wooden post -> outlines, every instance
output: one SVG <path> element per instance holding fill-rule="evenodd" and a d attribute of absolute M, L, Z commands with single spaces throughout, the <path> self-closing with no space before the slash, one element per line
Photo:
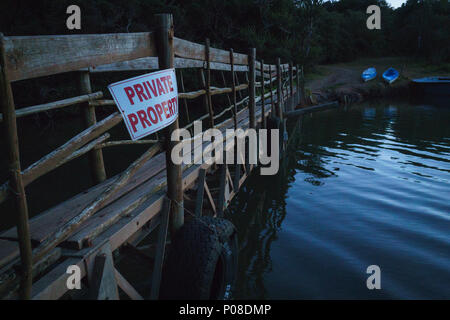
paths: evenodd
<path fill-rule="evenodd" d="M 183 76 L 182 69 L 179 69 L 180 81 L 180 87 L 182 92 L 185 93 L 184 81 Z M 188 107 L 187 103 L 187 99 L 183 99 L 183 101 L 185 109 L 186 115 L 186 119 L 188 124 L 190 123 L 190 119 Z M 192 134 L 192 131 L 191 132 Z"/>
<path fill-rule="evenodd" d="M 97 184 L 105 180 L 106 180 L 106 175 L 102 151 L 99 147 L 90 151 L 88 155 L 89 159 L 91 174 L 94 184 Z M 88 101 L 81 106 L 84 122 L 85 127 L 87 128 L 93 125 L 97 122 L 96 120 L 95 107 L 90 105 Z M 90 76 L 88 71 L 81 71 L 80 74 L 80 89 L 82 94 L 88 94 L 92 93 L 91 85 L 90 80 Z"/>
<path fill-rule="evenodd" d="M 289 64 L 289 77 L 290 93 L 291 98 L 293 95 L 293 65 L 291 61 Z"/>
<path fill-rule="evenodd" d="M 227 86 L 225 76 L 223 71 L 221 71 L 221 75 L 224 88 L 228 87 Z M 231 99 L 229 93 L 225 94 L 227 95 L 227 97 L 229 105 L 230 107 L 232 104 Z"/>
<path fill-rule="evenodd" d="M 199 74 L 201 86 L 205 89 L 206 92 L 206 81 L 204 72 L 203 68 L 201 68 L 199 70 Z M 204 106 L 207 114 L 209 114 L 208 100 L 208 98 L 206 94 L 203 96 L 204 102 Z"/>
<path fill-rule="evenodd" d="M 159 228 L 157 241 L 157 245 L 154 263 L 154 268 L 152 276 L 152 284 L 151 288 L 150 299 L 154 300 L 158 299 L 159 295 L 161 278 L 166 245 L 167 233 L 169 217 L 170 201 L 164 198 L 164 202 L 160 214 L 161 218 Z"/>
<path fill-rule="evenodd" d="M 271 116 L 272 118 L 275 114 L 275 108 L 273 94 L 272 74 L 272 69 L 270 63 L 269 65 L 269 72 L 270 76 L 269 85 L 270 92 L 271 106 Z"/>
<path fill-rule="evenodd" d="M 206 95 L 208 103 L 208 107 L 210 120 L 210 125 L 212 129 L 214 126 L 214 114 L 212 104 L 211 93 L 211 89 L 210 87 L 211 83 L 211 79 L 210 58 L 210 41 L 208 37 L 206 40 L 205 47 L 205 51 L 206 69 L 207 67 L 206 74 Z"/>
<path fill-rule="evenodd" d="M 299 65 L 297 64 L 296 68 L 296 72 L 297 88 L 297 104 L 300 104 L 301 99 L 300 86 L 300 76 Z"/>
<path fill-rule="evenodd" d="M 235 72 L 235 80 L 238 87 L 240 85 L 238 77 L 237 72 Z M 240 99 L 242 99 L 242 93 L 240 89 L 238 92 Z"/>
<path fill-rule="evenodd" d="M 282 94 L 283 96 L 282 89 L 282 81 L 281 76 L 282 78 L 281 69 L 281 65 L 280 58 L 278 58 L 277 61 L 276 69 L 277 75 L 277 115 L 281 121 L 283 117 L 282 104 L 283 99 Z"/>
<path fill-rule="evenodd" d="M 179 128 L 178 117 L 170 126 L 165 129 L 165 144 L 166 160 L 167 182 L 167 197 L 171 200 L 170 221 L 170 231 L 173 236 L 176 232 L 184 223 L 183 194 L 183 189 L 181 165 L 177 165 L 172 162 L 171 156 L 172 150 L 179 142 L 175 141 L 171 141 L 171 135 L 173 131 Z M 162 69 L 174 68 L 174 56 L 173 43 L 174 33 L 173 18 L 171 14 L 156 14 L 155 17 L 157 25 L 156 35 L 159 63 L 159 68 Z"/>
<path fill-rule="evenodd" d="M 255 107 L 255 80 L 256 72 L 255 68 L 256 58 L 256 48 L 251 48 L 248 56 L 249 74 L 249 88 L 248 86 L 249 94 L 249 127 L 252 128 L 256 128 Z"/>
<path fill-rule="evenodd" d="M 266 128 L 265 106 L 265 100 L 264 95 L 265 91 L 264 80 L 264 60 L 261 60 L 261 70 L 260 68 L 261 74 L 261 98 L 262 116 L 262 127 L 265 128 Z"/>
<path fill-rule="evenodd" d="M 10 182 L 9 187 L 14 198 L 17 211 L 17 228 L 19 243 L 21 262 L 21 299 L 30 299 L 31 295 L 32 277 L 32 254 L 29 227 L 27 201 L 22 178 L 16 118 L 15 108 L 12 90 L 8 75 L 6 71 L 6 66 L 5 43 L 4 36 L 0 32 L 0 100 L 2 109 L 4 126 L 4 132 L 7 144 L 7 151 L 9 163 L 9 170 Z"/>
<path fill-rule="evenodd" d="M 304 84 L 305 86 L 304 75 L 304 68 L 302 65 L 301 70 L 301 91 L 302 99 L 305 99 L 305 89 Z"/>
<path fill-rule="evenodd" d="M 237 107 L 236 84 L 235 80 L 234 63 L 234 54 L 233 49 L 230 49 L 230 62 L 231 66 L 232 84 L 232 93 L 234 109 L 234 119 L 235 131 L 237 128 Z"/>

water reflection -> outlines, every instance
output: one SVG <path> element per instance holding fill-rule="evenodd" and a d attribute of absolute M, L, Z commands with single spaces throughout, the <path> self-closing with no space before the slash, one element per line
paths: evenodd
<path fill-rule="evenodd" d="M 291 126 L 289 150 L 276 177 L 252 177 L 231 206 L 227 216 L 238 226 L 241 245 L 240 268 L 236 297 L 248 299 L 271 298 L 449 298 L 450 268 L 450 206 L 448 199 L 450 188 L 450 108 L 440 108 L 429 106 L 416 106 L 400 103 L 374 103 L 337 110 L 332 110 L 308 116 Z M 365 269 L 369 264 L 379 264 L 383 272 L 383 290 L 376 292 L 367 290 Z"/>

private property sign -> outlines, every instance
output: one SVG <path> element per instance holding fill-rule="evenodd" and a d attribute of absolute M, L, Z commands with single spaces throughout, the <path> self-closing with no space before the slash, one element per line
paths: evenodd
<path fill-rule="evenodd" d="M 169 125 L 177 119 L 178 113 L 178 97 L 176 77 L 174 68 L 143 75 L 111 84 L 108 88 L 123 117 L 125 123 L 132 140 L 136 140 L 160 130 Z"/>

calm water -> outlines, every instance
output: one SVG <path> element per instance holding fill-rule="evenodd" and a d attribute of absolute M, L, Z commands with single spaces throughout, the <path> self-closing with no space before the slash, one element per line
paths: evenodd
<path fill-rule="evenodd" d="M 399 103 L 367 103 L 345 109 L 327 111 L 304 117 L 290 136 L 289 152 L 277 176 L 269 177 L 254 176 L 235 200 L 228 215 L 238 228 L 241 248 L 238 285 L 235 298 L 310 299 L 384 298 L 417 299 L 450 298 L 450 107 L 416 106 Z M 366 286 L 366 267 L 374 264 L 381 268 L 381 290 L 368 290 Z"/>

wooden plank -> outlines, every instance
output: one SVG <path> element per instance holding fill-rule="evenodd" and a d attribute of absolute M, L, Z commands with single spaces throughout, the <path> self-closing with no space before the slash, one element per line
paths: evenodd
<path fill-rule="evenodd" d="M 205 47 L 204 45 L 192 42 L 174 37 L 174 50 L 177 57 L 192 59 L 197 60 L 205 60 Z M 214 48 L 210 48 L 210 61 L 213 62 L 230 63 L 228 51 L 223 50 Z M 248 63 L 248 59 L 247 55 L 236 53 L 234 53 L 235 64 L 245 65 Z"/>
<path fill-rule="evenodd" d="M 80 213 L 84 206 L 102 193 L 117 180 L 118 176 L 114 176 L 106 181 L 83 192 L 68 200 L 63 202 L 32 218 L 30 222 L 31 239 L 36 243 L 41 243 L 48 237 L 49 233 L 59 229 L 68 221 Z M 130 180 L 127 185 L 122 188 L 117 194 L 105 204 L 108 205 L 120 197 L 129 192 L 166 168 L 160 166 L 161 162 L 164 163 L 164 154 L 162 153 L 153 158 L 155 161 L 148 162 L 140 169 L 136 173 Z M 0 238 L 7 239 L 17 239 L 17 234 L 15 228 L 7 230 L 1 234 Z"/>
<path fill-rule="evenodd" d="M 79 267 L 81 272 L 80 276 L 82 278 L 86 275 L 86 271 L 85 266 L 83 260 L 75 258 L 68 258 L 54 268 L 41 278 L 35 283 L 33 284 L 32 291 L 32 300 L 56 300 L 60 298 L 68 289 L 66 284 L 67 280 L 70 275 L 66 273 L 68 266 L 75 265 Z"/>
<path fill-rule="evenodd" d="M 94 73 L 107 72 L 130 71 L 144 71 L 155 70 L 159 69 L 158 61 L 158 57 L 144 57 L 136 59 L 133 60 L 116 62 L 111 64 L 107 64 L 95 66 L 89 68 L 89 72 Z"/>
<path fill-rule="evenodd" d="M 110 64 L 95 66 L 97 67 L 90 67 L 89 70 L 92 73 L 108 72 L 127 71 L 142 71 L 155 70 L 159 69 L 158 61 L 158 57 L 146 57 L 128 61 L 123 61 Z M 204 68 L 204 61 L 200 60 L 188 59 L 175 57 L 174 62 L 174 66 L 176 69 L 193 68 Z M 230 65 L 226 63 L 215 62 L 211 62 L 211 70 L 217 70 L 230 71 Z M 248 67 L 245 65 L 239 65 L 235 67 L 235 71 L 243 72 L 248 71 Z"/>
<path fill-rule="evenodd" d="M 171 201 L 166 198 L 164 201 L 163 207 L 161 213 L 161 222 L 159 227 L 157 243 L 156 254 L 154 262 L 154 267 L 152 275 L 152 281 L 150 299 L 154 300 L 158 299 L 159 295 L 161 279 L 164 258 L 168 227 Z"/>
<path fill-rule="evenodd" d="M 93 272 L 90 283 L 90 295 L 92 299 L 99 300 L 119 300 L 118 289 L 115 274 L 115 269 L 113 264 L 112 253 L 110 252 L 108 253 L 101 253 L 96 256 L 95 259 Z"/>
<path fill-rule="evenodd" d="M 152 192 L 158 191 L 165 183 L 166 175 L 164 171 L 162 171 L 153 178 L 140 185 L 131 192 L 127 193 L 123 196 L 99 211 L 99 212 L 90 219 L 81 225 L 79 229 L 67 239 L 63 242 L 62 246 L 71 248 L 80 249 L 85 245 L 89 246 L 93 239 L 99 234 L 118 220 L 122 216 L 128 214 L 152 196 Z"/>
<path fill-rule="evenodd" d="M 123 276 L 118 270 L 114 268 L 115 276 L 116 281 L 118 286 L 133 300 L 144 300 L 143 298 L 136 290 Z"/>
<path fill-rule="evenodd" d="M 12 37 L 5 38 L 5 46 L 7 59 L 6 68 L 11 77 L 10 81 L 15 81 L 65 72 L 74 71 L 93 66 L 108 64 L 115 62 L 131 60 L 143 57 L 156 56 L 156 51 L 153 33 L 144 32 L 142 33 L 130 33 L 75 35 L 26 36 Z"/>
<path fill-rule="evenodd" d="M 4 240 L 0 240 L 0 269 L 11 261 L 19 256 L 19 247 L 17 242 Z"/>
<path fill-rule="evenodd" d="M 215 215 L 217 214 L 217 210 L 215 205 L 214 200 L 212 196 L 208 186 L 205 180 L 204 185 L 204 189 L 206 193 L 210 204 Z"/>
<path fill-rule="evenodd" d="M 226 177 L 227 164 L 223 164 L 220 168 L 219 185 L 219 192 L 218 203 L 217 216 L 219 217 L 223 217 L 224 208 L 225 204 L 225 197 L 226 189 L 228 185 Z"/>
<path fill-rule="evenodd" d="M 286 117 L 296 117 L 304 114 L 309 113 L 326 110 L 332 108 L 340 106 L 338 105 L 340 104 L 336 101 L 332 101 L 334 102 L 330 102 L 314 106 L 301 108 L 291 111 L 286 112 Z"/>
<path fill-rule="evenodd" d="M 206 71 L 206 85 L 205 87 L 208 106 L 208 109 L 210 121 L 210 127 L 213 128 L 214 126 L 214 114 L 211 96 L 211 84 L 210 53 L 210 43 L 209 39 L 206 39 L 205 49 Z"/>
<path fill-rule="evenodd" d="M 195 216 L 197 217 L 201 217 L 202 215 L 203 204 L 204 192 L 204 186 L 206 174 L 206 169 L 202 168 L 201 167 L 197 184 L 196 207 L 195 208 Z"/>
<path fill-rule="evenodd" d="M 91 93 L 80 96 L 65 99 L 39 105 L 21 108 L 16 110 L 16 118 L 22 117 L 33 114 L 46 111 L 53 110 L 80 103 L 93 100 L 103 98 L 103 94 L 100 90 L 99 92 Z M 0 114 L 0 122 L 3 121 L 3 116 L 4 115 Z"/>

